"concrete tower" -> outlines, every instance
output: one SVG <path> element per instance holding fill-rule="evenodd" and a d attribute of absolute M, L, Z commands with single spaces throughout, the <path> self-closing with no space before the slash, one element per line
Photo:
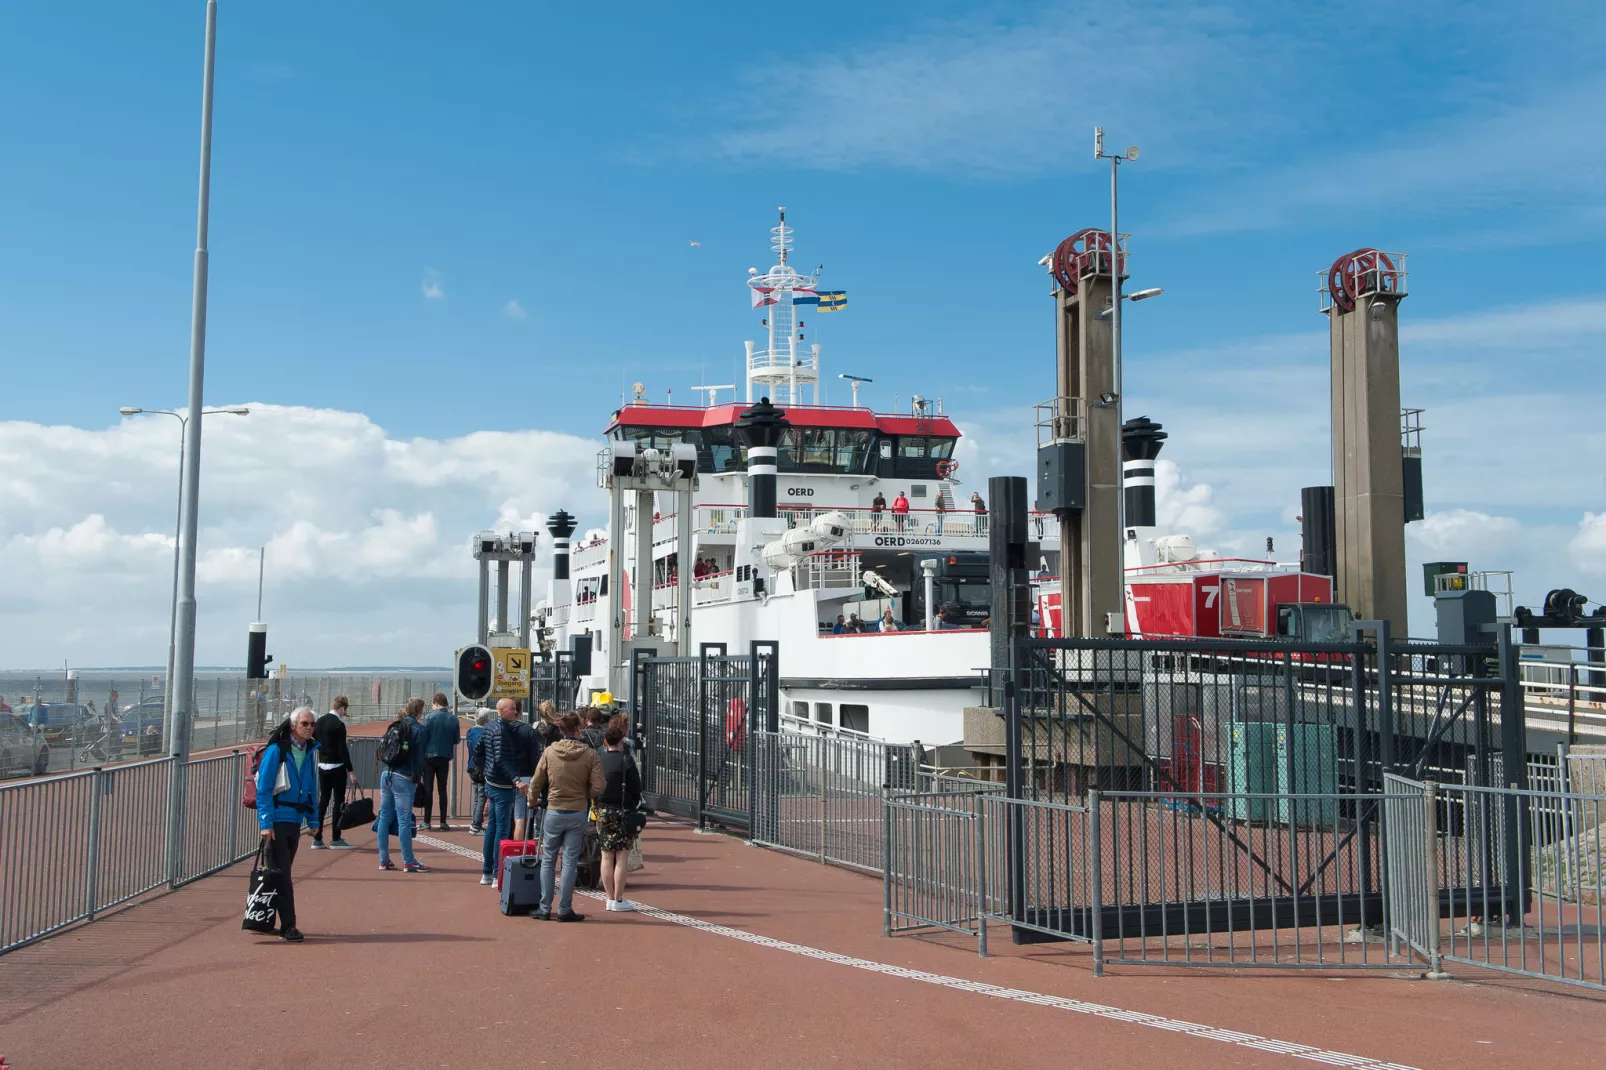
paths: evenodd
<path fill-rule="evenodd" d="M 1399 368 L 1398 307 L 1406 294 L 1404 256 L 1365 248 L 1339 258 L 1326 272 L 1323 307 L 1330 320 L 1331 358 L 1331 433 L 1334 485 L 1336 598 L 1350 606 L 1357 618 L 1389 620 L 1395 635 L 1407 635 L 1407 602 L 1404 533 L 1405 516 Z"/>
<path fill-rule="evenodd" d="M 1124 594 L 1121 555 L 1122 452 L 1111 318 L 1103 314 L 1111 307 L 1113 258 L 1108 232 L 1088 228 L 1064 240 L 1053 254 L 1051 272 L 1056 282 L 1057 391 L 1047 423 L 1049 441 L 1039 447 L 1039 507 L 1053 510 L 1060 520 L 1063 629 L 1066 636 L 1103 637 L 1122 630 Z M 1119 254 L 1124 277 L 1125 248 Z"/>

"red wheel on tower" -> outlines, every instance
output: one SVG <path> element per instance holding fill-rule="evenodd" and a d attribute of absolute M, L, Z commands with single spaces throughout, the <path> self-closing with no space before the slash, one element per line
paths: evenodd
<path fill-rule="evenodd" d="M 1371 248 L 1362 248 L 1339 257 L 1328 270 L 1328 293 L 1334 307 L 1344 312 L 1353 311 L 1360 296 L 1370 293 L 1399 293 L 1400 274 L 1393 260 L 1384 252 Z"/>
<path fill-rule="evenodd" d="M 1079 278 L 1088 273 L 1108 273 L 1110 269 L 1110 237 L 1108 232 L 1092 228 L 1085 228 L 1064 239 L 1056 249 L 1051 260 L 1051 274 L 1066 293 L 1077 293 Z"/>

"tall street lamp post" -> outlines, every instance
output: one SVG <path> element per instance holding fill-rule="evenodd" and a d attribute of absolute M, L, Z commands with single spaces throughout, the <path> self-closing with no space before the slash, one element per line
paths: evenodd
<path fill-rule="evenodd" d="M 1114 376 L 1118 457 L 1121 447 L 1119 437 L 1124 420 L 1124 396 L 1122 370 L 1122 261 L 1118 223 L 1118 167 L 1121 162 L 1138 160 L 1139 150 L 1134 145 L 1121 153 L 1107 154 L 1104 150 L 1104 132 L 1102 127 L 1095 127 L 1095 159 L 1108 159 L 1110 163 L 1110 251 L 1112 272 L 1111 309 Z M 1125 545 L 1125 520 L 1124 493 L 1117 495 L 1120 520 L 1121 545 Z"/>
<path fill-rule="evenodd" d="M 163 414 L 172 416 L 179 421 L 181 429 L 179 475 L 178 516 L 175 522 L 175 539 L 173 561 L 173 580 L 170 607 L 170 638 L 164 686 L 164 716 L 170 718 L 174 706 L 171 688 L 173 675 L 177 609 L 179 562 L 179 544 L 181 536 L 184 444 L 187 430 L 188 417 L 184 414 L 170 410 L 154 410 L 135 407 L 123 407 L 118 411 L 125 417 L 143 414 Z M 250 413 L 249 407 L 232 407 L 231 408 L 202 410 L 202 415 L 227 414 L 244 416 Z M 172 726 L 170 722 L 164 726 L 171 740 Z"/>
<path fill-rule="evenodd" d="M 168 800 L 168 856 L 169 884 L 175 887 L 181 878 L 186 804 L 186 774 L 192 716 L 196 609 L 195 598 L 196 543 L 198 524 L 198 492 L 203 421 L 197 420 L 194 434 L 185 436 L 181 481 L 180 552 L 173 674 L 170 686 L 172 706 L 169 752 L 171 760 Z M 197 226 L 197 243 L 194 256 L 190 356 L 187 412 L 200 413 L 203 409 L 208 269 L 208 222 L 217 0 L 207 0 L 205 31 Z"/>

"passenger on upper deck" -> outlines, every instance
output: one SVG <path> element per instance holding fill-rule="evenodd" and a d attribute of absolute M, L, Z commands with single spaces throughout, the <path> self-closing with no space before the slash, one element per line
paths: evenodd
<path fill-rule="evenodd" d="M 895 528 L 900 532 L 905 530 L 910 509 L 910 503 L 904 491 L 900 490 L 892 504 Z"/>

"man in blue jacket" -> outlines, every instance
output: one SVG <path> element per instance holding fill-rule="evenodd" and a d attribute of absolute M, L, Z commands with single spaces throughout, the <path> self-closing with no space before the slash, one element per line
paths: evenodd
<path fill-rule="evenodd" d="M 457 716 L 449 707 L 444 693 L 436 693 L 433 697 L 433 708 L 422 722 L 425 762 L 421 787 L 423 794 L 423 829 L 428 830 L 431 824 L 432 802 L 438 797 L 440 805 L 440 831 L 452 831 L 447 823 L 449 770 L 461 737 L 461 727 Z"/>
<path fill-rule="evenodd" d="M 495 873 L 499 841 L 507 836 L 513 815 L 515 798 L 528 784 L 539 758 L 539 741 L 529 724 L 520 719 L 516 702 L 504 697 L 497 704 L 498 720 L 490 722 L 478 738 L 469 763 L 482 772 L 489 813 L 485 824 L 482 854 L 482 885 L 493 885 L 499 874 Z"/>
<path fill-rule="evenodd" d="M 261 754 L 256 780 L 256 805 L 261 836 L 268 841 L 272 864 L 279 872 L 276 884 L 276 907 L 280 922 L 279 936 L 288 942 L 299 942 L 304 939 L 297 927 L 291 868 L 299 845 L 301 825 L 314 819 L 318 788 L 315 754 L 318 745 L 313 741 L 316 719 L 311 707 L 301 706 L 274 731 Z"/>

